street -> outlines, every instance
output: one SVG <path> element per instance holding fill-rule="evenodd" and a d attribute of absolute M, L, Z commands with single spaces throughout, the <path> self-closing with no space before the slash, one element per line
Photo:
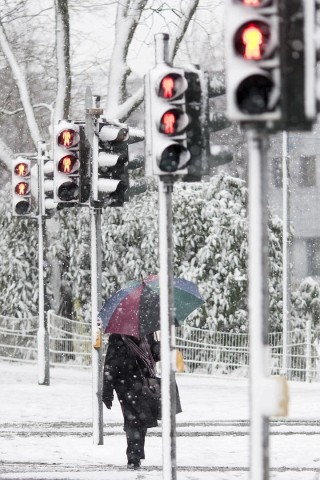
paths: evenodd
<path fill-rule="evenodd" d="M 119 405 L 116 400 L 111 411 L 104 410 L 104 446 L 94 446 L 92 440 L 91 407 L 91 373 L 89 369 L 61 368 L 51 369 L 51 386 L 37 386 L 36 365 L 0 362 L 1 383 L 1 402 L 0 479 L 5 480 L 57 479 L 61 480 L 104 479 L 112 480 L 147 479 L 158 480 L 162 479 L 161 454 L 161 428 L 149 429 L 146 441 L 146 459 L 138 472 L 127 471 L 125 453 L 126 444 Z M 177 416 L 177 475 L 180 480 L 224 480 L 248 478 L 249 423 L 248 418 L 248 382 L 243 379 L 179 374 L 177 378 L 184 412 Z M 320 384 L 292 383 L 290 385 L 290 409 L 288 419 L 273 419 L 270 423 L 270 477 L 279 480 L 318 480 L 320 473 L 320 409 L 319 402 Z"/>

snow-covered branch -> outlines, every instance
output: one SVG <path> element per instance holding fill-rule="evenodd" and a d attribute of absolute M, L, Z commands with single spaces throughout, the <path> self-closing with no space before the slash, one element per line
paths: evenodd
<path fill-rule="evenodd" d="M 6 145 L 2 139 L 0 137 L 0 163 L 3 163 L 7 168 L 9 170 L 11 169 L 12 161 L 12 160 L 14 157 L 14 155 L 10 148 Z"/>
<path fill-rule="evenodd" d="M 183 13 L 180 18 L 177 28 L 175 36 L 171 38 L 170 42 L 170 46 L 169 57 L 171 61 L 173 61 L 185 34 L 192 18 L 199 4 L 199 0 L 189 0 L 186 6 L 185 4 Z"/>
<path fill-rule="evenodd" d="M 19 65 L 15 56 L 10 46 L 2 23 L 0 21 L 0 45 L 3 52 L 6 58 L 11 69 L 17 86 L 19 91 L 20 97 L 21 102 L 26 116 L 27 123 L 33 142 L 36 146 L 38 141 L 41 140 L 40 132 L 36 121 L 28 89 L 27 80 L 25 74 L 22 69 Z"/>
<path fill-rule="evenodd" d="M 0 109 L 0 113 L 10 116 L 11 116 L 15 115 L 24 111 L 25 110 L 21 107 L 12 111 L 5 109 Z M 46 109 L 50 111 L 51 113 L 53 110 L 53 106 L 52 104 L 40 103 L 32 106 L 33 109 Z"/>
<path fill-rule="evenodd" d="M 127 65 L 127 56 L 129 47 L 138 24 L 143 10 L 147 3 L 147 0 L 127 0 L 118 3 L 117 12 L 115 41 L 112 55 L 110 63 L 109 80 L 108 90 L 109 92 L 106 113 L 110 118 L 121 118 L 127 114 L 119 114 L 119 107 L 123 113 L 125 111 L 121 106 L 126 99 L 127 94 L 126 89 L 126 81 L 130 73 L 130 70 Z"/>

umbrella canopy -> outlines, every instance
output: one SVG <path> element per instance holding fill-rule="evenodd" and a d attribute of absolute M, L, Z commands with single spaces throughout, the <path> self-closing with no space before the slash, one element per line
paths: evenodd
<path fill-rule="evenodd" d="M 156 331 L 160 329 L 160 298 L 159 279 L 157 275 L 152 275 L 141 281 L 131 281 L 113 295 L 110 299 L 106 300 L 99 314 L 105 333 L 115 333 L 135 336 L 140 337 Z M 174 278 L 174 301 L 176 325 L 182 324 L 189 314 L 202 305 L 204 301 L 200 294 L 197 286 L 192 282 L 179 278 Z"/>

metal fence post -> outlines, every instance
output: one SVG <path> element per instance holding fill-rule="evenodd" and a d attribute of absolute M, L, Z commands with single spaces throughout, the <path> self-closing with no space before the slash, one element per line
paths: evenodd
<path fill-rule="evenodd" d="M 312 376 L 312 369 L 311 348 L 311 314 L 308 314 L 306 322 L 306 380 L 307 382 L 311 382 Z"/>

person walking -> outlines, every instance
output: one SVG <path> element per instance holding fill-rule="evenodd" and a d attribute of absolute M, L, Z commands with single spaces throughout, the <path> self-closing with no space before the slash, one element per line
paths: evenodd
<path fill-rule="evenodd" d="M 148 397 L 143 394 L 143 377 L 156 377 L 156 362 L 160 360 L 160 342 L 156 341 L 153 334 L 138 338 L 128 335 L 110 334 L 104 365 L 102 399 L 107 408 L 111 409 L 115 391 L 121 406 L 124 419 L 124 429 L 127 440 L 127 468 L 132 469 L 138 469 L 145 456 L 144 446 L 147 429 L 157 426 L 160 415 L 160 402 L 151 401 Z"/>

